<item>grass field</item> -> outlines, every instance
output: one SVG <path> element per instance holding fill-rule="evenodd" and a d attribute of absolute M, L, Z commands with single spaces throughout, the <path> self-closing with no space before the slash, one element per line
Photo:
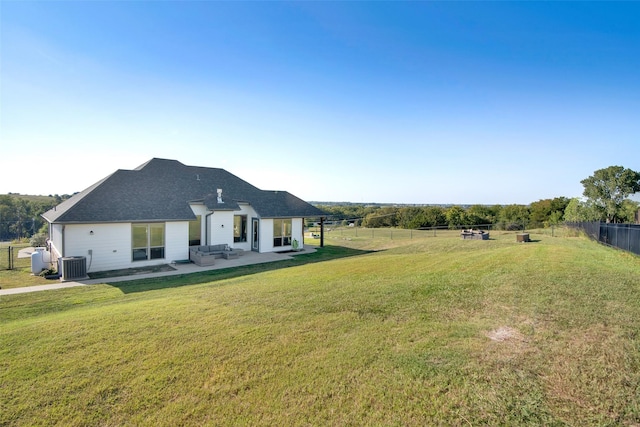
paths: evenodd
<path fill-rule="evenodd" d="M 148 281 L 98 285 L 55 291 L 1 297 L 0 310 L 0 426 L 235 425 L 640 425 L 640 258 L 602 246 L 581 237 L 532 233 L 533 243 L 518 244 L 513 233 L 492 232 L 490 241 L 462 241 L 454 231 L 427 238 L 412 236 L 361 236 L 344 231 L 327 234 L 326 247 L 295 262 Z"/>
<path fill-rule="evenodd" d="M 31 262 L 30 258 L 18 258 L 19 250 L 28 247 L 29 243 L 14 243 L 0 242 L 0 288 L 5 289 L 28 286 L 41 285 L 53 283 L 51 281 L 39 276 L 30 275 L 31 267 Z M 9 247 L 13 247 L 13 270 L 6 270 L 9 266 Z"/>

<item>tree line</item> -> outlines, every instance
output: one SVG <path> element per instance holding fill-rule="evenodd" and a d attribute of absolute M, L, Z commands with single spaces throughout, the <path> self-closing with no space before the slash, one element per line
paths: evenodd
<path fill-rule="evenodd" d="M 640 204 L 628 197 L 640 191 L 640 173 L 620 166 L 611 166 L 597 171 L 580 182 L 584 188 L 583 198 L 558 197 L 551 199 L 543 199 L 529 204 L 452 206 L 429 205 L 419 206 L 387 206 L 380 204 L 369 205 L 349 203 L 312 203 L 327 213 L 327 220 L 371 228 L 392 227 L 411 229 L 438 227 L 448 227 L 454 229 L 482 227 L 510 230 L 529 228 L 547 227 L 564 221 L 575 222 L 594 221 L 632 223 L 638 215 Z M 67 199 L 71 195 L 28 196 L 10 193 L 0 196 L 0 240 L 10 240 L 30 237 L 38 233 L 47 234 L 47 225 L 41 214 Z"/>
<path fill-rule="evenodd" d="M 416 229 L 438 227 L 447 227 L 452 229 L 471 228 L 498 228 L 508 230 L 515 230 L 527 227 L 544 227 L 559 223 L 563 220 L 564 211 L 571 201 L 563 196 L 558 198 L 541 200 L 527 206 L 518 204 L 504 205 L 482 205 L 462 206 L 458 205 L 446 206 L 433 205 L 421 206 L 343 206 L 337 205 L 329 206 L 318 204 L 317 206 L 328 214 L 328 221 L 336 221 L 343 225 L 351 224 L 371 228 L 391 227 L 409 229 Z"/>
<path fill-rule="evenodd" d="M 627 223 L 635 222 L 639 211 L 640 203 L 629 199 L 630 195 L 640 191 L 640 173 L 620 166 L 613 166 L 598 170 L 591 176 L 581 181 L 584 188 L 583 198 L 558 197 L 551 199 L 544 199 L 525 205 L 514 204 L 504 205 L 441 206 L 437 205 L 417 206 L 393 206 L 344 204 L 315 205 L 328 214 L 328 220 L 338 221 L 344 225 L 349 224 L 371 228 L 392 227 L 411 229 L 438 227 L 448 227 L 454 229 L 483 227 L 508 230 L 547 227 L 566 221 L 573 222 L 597 221 Z"/>
<path fill-rule="evenodd" d="M 30 237 L 38 233 L 47 233 L 47 224 L 41 215 L 71 196 L 67 195 L 29 196 L 9 193 L 5 195 L 0 195 L 0 240 L 17 240 Z"/>

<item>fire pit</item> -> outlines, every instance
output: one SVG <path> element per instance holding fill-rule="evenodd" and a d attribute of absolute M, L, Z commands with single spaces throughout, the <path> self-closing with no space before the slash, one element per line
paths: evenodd
<path fill-rule="evenodd" d="M 471 229 L 467 230 L 463 230 L 461 233 L 461 238 L 464 240 L 488 240 L 489 238 L 489 232 L 482 230 L 476 230 Z"/>

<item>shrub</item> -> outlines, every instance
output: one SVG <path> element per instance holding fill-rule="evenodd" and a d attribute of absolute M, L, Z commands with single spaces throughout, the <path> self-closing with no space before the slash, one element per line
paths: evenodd
<path fill-rule="evenodd" d="M 33 235 L 29 241 L 29 244 L 34 247 L 41 247 L 46 246 L 47 236 L 46 234 L 42 233 L 38 233 Z"/>

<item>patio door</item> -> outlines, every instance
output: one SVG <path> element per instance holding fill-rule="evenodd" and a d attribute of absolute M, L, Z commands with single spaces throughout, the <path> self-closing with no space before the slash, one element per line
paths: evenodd
<path fill-rule="evenodd" d="M 255 251 L 259 251 L 259 220 L 256 218 L 252 218 L 252 250 Z"/>

